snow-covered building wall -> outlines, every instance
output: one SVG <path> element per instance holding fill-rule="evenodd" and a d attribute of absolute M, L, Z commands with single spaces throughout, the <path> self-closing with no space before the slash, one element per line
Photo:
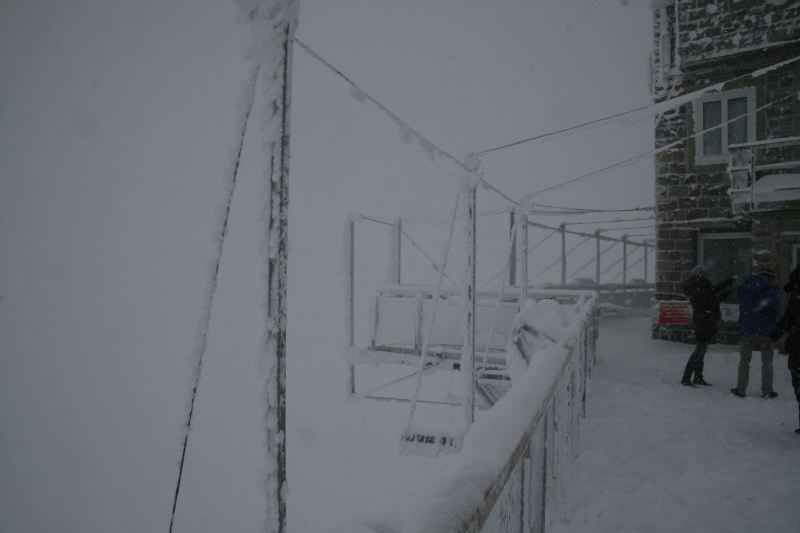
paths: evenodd
<path fill-rule="evenodd" d="M 657 117 L 655 129 L 657 147 L 670 146 L 655 158 L 655 190 L 657 219 L 656 256 L 656 298 L 661 302 L 686 301 L 680 285 L 695 264 L 706 264 L 715 280 L 749 273 L 755 254 L 772 267 L 780 284 L 797 261 L 800 244 L 800 213 L 798 205 L 800 147 L 794 138 L 800 135 L 800 63 L 792 61 L 800 55 L 800 2 L 783 0 L 662 0 L 653 2 L 652 90 L 656 101 L 661 102 L 716 85 L 723 85 Z M 687 341 L 691 339 L 691 326 L 665 318 L 663 313 L 654 319 L 653 337 Z M 720 333 L 722 342 L 736 342 L 734 328 L 738 310 L 734 297 L 722 306 L 726 322 Z"/>

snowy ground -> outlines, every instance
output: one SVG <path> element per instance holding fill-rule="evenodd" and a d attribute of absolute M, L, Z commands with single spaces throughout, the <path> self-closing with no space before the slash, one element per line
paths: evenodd
<path fill-rule="evenodd" d="M 755 396 L 760 363 L 754 363 L 750 396 L 741 400 L 728 393 L 734 378 L 738 356 L 732 347 L 713 347 L 707 357 L 706 376 L 715 386 L 690 390 L 678 384 L 689 346 L 649 339 L 649 318 L 606 318 L 602 319 L 598 363 L 592 380 L 588 419 L 583 420 L 576 486 L 570 487 L 573 520 L 556 526 L 556 533 L 641 531 L 654 532 L 697 531 L 794 532 L 800 515 L 796 502 L 800 492 L 795 482 L 800 474 L 800 437 L 794 434 L 797 414 L 783 355 L 776 358 L 775 387 L 780 397 L 767 401 Z M 317 429 L 325 434 L 295 433 L 290 454 L 303 457 L 291 469 L 290 529 L 294 531 L 351 531 L 359 525 L 381 531 L 395 531 L 406 510 L 417 508 L 421 495 L 454 467 L 454 457 L 427 458 L 397 455 L 397 438 L 405 420 L 408 406 L 367 401 L 356 404 L 330 403 L 320 406 L 320 417 L 330 421 Z"/>
<path fill-rule="evenodd" d="M 734 385 L 738 356 L 733 346 L 714 346 L 706 357 L 705 377 L 715 386 L 693 390 L 679 385 L 680 374 L 690 349 L 685 345 L 649 340 L 647 318 L 606 319 L 602 322 L 598 362 L 590 388 L 591 394 L 588 416 L 581 428 L 582 450 L 578 462 L 577 486 L 572 487 L 573 518 L 570 524 L 556 526 L 556 533 L 645 531 L 652 532 L 700 531 L 741 532 L 768 531 L 773 533 L 798 531 L 800 489 L 796 483 L 800 475 L 800 437 L 792 432 L 797 426 L 797 409 L 789 379 L 784 355 L 775 358 L 775 389 L 780 397 L 766 401 L 757 396 L 760 385 L 760 357 L 751 362 L 751 380 L 747 399 L 734 398 L 728 390 Z"/>

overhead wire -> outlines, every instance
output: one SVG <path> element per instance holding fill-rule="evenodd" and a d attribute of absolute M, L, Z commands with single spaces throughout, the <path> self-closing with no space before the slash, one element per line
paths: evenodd
<path fill-rule="evenodd" d="M 354 95 L 360 100 L 369 100 L 388 116 L 402 129 L 404 136 L 417 137 L 423 150 L 431 156 L 441 155 L 449 159 L 469 174 L 479 176 L 479 182 L 483 187 L 496 193 L 517 207 L 519 203 L 488 181 L 483 174 L 476 174 L 477 168 L 469 165 L 446 150 L 413 127 L 371 94 L 356 83 L 339 69 L 294 35 L 293 41 L 306 51 L 311 56 L 349 84 Z"/>
<path fill-rule="evenodd" d="M 569 276 L 571 278 L 575 276 L 578 273 L 591 264 L 596 261 L 596 257 L 594 257 L 588 261 L 578 268 L 573 271 Z M 617 242 L 612 242 L 611 244 L 601 251 L 599 255 L 601 257 L 618 244 Z"/>
<path fill-rule="evenodd" d="M 655 217 L 642 217 L 638 218 L 621 219 L 601 220 L 586 221 L 574 222 L 565 222 L 565 224 L 570 225 L 578 225 L 601 224 L 620 223 L 625 222 L 629 222 L 649 220 L 655 220 Z"/>
<path fill-rule="evenodd" d="M 531 279 L 526 281 L 534 280 L 561 262 L 561 258 L 559 258 L 550 264 L 542 270 L 537 273 L 530 278 Z M 570 250 L 565 253 L 565 255 L 569 255 L 575 251 L 579 247 L 583 244 L 588 241 L 593 237 L 587 236 L 581 241 L 577 244 L 573 246 Z"/>
<path fill-rule="evenodd" d="M 644 261 L 644 256 L 643 256 L 633 263 L 629 265 L 628 266 L 629 269 L 635 266 Z M 618 279 L 623 275 L 624 271 L 622 271 L 608 281 L 609 283 L 614 281 Z"/>
<path fill-rule="evenodd" d="M 402 127 L 407 131 L 420 139 L 423 144 L 427 144 L 427 148 L 433 148 L 440 154 L 451 160 L 468 172 L 472 170 L 458 158 L 454 156 L 414 128 L 392 111 L 384 104 L 361 87 L 339 69 L 324 58 L 301 40 L 295 36 L 292 40 L 306 51 L 310 55 L 348 83 L 352 89 L 356 90 L 358 96 L 370 101 L 391 118 L 397 125 Z"/>
<path fill-rule="evenodd" d="M 710 128 L 691 134 L 669 143 L 661 147 L 649 150 L 617 162 L 556 184 L 539 190 L 533 193 L 534 196 L 553 192 L 605 173 L 611 170 L 636 163 L 645 157 L 654 156 L 664 152 L 686 141 L 699 136 L 723 127 L 744 117 L 753 115 L 765 109 L 789 99 L 797 96 L 800 92 L 794 92 L 786 96 L 774 100 L 755 109 L 731 119 L 725 121 Z"/>
<path fill-rule="evenodd" d="M 718 90 L 728 84 L 751 77 L 757 77 L 768 71 L 787 65 L 800 60 L 800 56 L 798 56 L 733 78 L 723 82 L 714 84 L 689 94 L 682 95 L 660 102 L 640 106 L 627 110 L 584 122 L 571 126 L 548 132 L 529 137 L 516 141 L 493 147 L 476 152 L 479 156 L 512 147 L 562 134 L 580 131 L 591 126 L 617 122 L 620 118 L 649 109 L 659 110 L 648 117 L 660 114 L 665 107 L 669 110 L 671 101 L 675 103 L 674 108 L 684 105 L 688 99 L 693 99 L 705 93 Z"/>

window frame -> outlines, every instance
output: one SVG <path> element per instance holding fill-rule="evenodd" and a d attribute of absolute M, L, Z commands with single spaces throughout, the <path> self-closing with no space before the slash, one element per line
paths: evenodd
<path fill-rule="evenodd" d="M 694 101 L 693 112 L 694 116 L 695 140 L 695 165 L 710 165 L 727 163 L 728 157 L 728 124 L 720 127 L 722 152 L 718 154 L 704 155 L 704 135 L 700 133 L 705 129 L 703 122 L 703 105 L 709 102 L 720 101 L 721 123 L 725 123 L 728 119 L 728 101 L 733 99 L 746 98 L 747 102 L 747 142 L 753 142 L 756 138 L 756 91 L 754 87 L 743 88 L 708 94 L 701 97 Z"/>

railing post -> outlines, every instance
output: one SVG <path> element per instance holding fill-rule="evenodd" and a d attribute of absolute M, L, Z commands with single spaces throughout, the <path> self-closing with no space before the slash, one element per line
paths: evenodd
<path fill-rule="evenodd" d="M 393 269 L 391 278 L 391 282 L 397 285 L 401 285 L 401 270 L 402 260 L 401 256 L 402 250 L 402 234 L 403 230 L 402 223 L 402 219 L 398 218 L 395 226 L 394 237 L 392 245 L 394 247 L 392 255 L 396 263 L 392 267 Z"/>
<path fill-rule="evenodd" d="M 753 146 L 752 156 L 750 160 L 750 168 L 749 172 L 750 176 L 750 210 L 751 212 L 755 209 L 756 205 L 756 162 L 758 150 L 758 146 Z"/>
<path fill-rule="evenodd" d="M 511 249 L 510 251 L 508 281 L 509 286 L 516 286 L 517 282 L 516 278 L 517 262 L 517 238 L 515 234 L 515 223 L 519 228 L 518 223 L 519 221 L 515 210 L 512 210 L 509 215 L 509 233 L 511 241 Z"/>
<path fill-rule="evenodd" d="M 561 284 L 564 285 L 566 284 L 566 244 L 566 223 L 562 222 L 559 228 L 561 235 Z"/>
<path fill-rule="evenodd" d="M 600 242 L 600 235 L 601 229 L 597 229 L 595 232 L 596 246 L 596 267 L 595 280 L 598 285 L 600 284 L 601 269 L 601 265 L 600 258 L 601 260 Z"/>
<path fill-rule="evenodd" d="M 529 256 L 528 249 L 529 245 L 528 240 L 529 234 L 527 210 L 519 210 L 519 223 L 518 227 L 521 229 L 521 268 L 521 279 L 522 277 L 520 300 L 520 309 L 523 307 L 528 297 L 528 285 L 529 275 L 528 271 L 529 261 Z"/>
<path fill-rule="evenodd" d="M 466 398 L 465 405 L 467 422 L 471 425 L 474 421 L 474 406 L 475 376 L 474 372 L 475 354 L 475 342 L 476 326 L 475 322 L 476 302 L 475 286 L 476 282 L 476 247 L 477 191 L 475 186 L 470 186 L 467 195 L 467 284 L 466 288 L 467 304 L 466 337 L 465 347 L 466 353 L 462 354 L 462 368 L 466 382 Z"/>
<path fill-rule="evenodd" d="M 351 216 L 348 222 L 348 227 L 347 231 L 348 239 L 348 255 L 346 264 L 347 284 L 347 336 L 348 348 L 352 348 L 355 344 L 354 307 L 354 302 L 355 296 L 354 291 L 355 250 L 355 221 Z M 348 365 L 347 383 L 348 395 L 355 394 L 355 369 L 354 365 L 351 361 Z"/>
<path fill-rule="evenodd" d="M 628 235 L 626 234 L 622 236 L 623 248 L 623 284 L 627 286 L 627 272 L 628 268 L 627 267 L 628 263 L 627 259 L 628 243 Z"/>

